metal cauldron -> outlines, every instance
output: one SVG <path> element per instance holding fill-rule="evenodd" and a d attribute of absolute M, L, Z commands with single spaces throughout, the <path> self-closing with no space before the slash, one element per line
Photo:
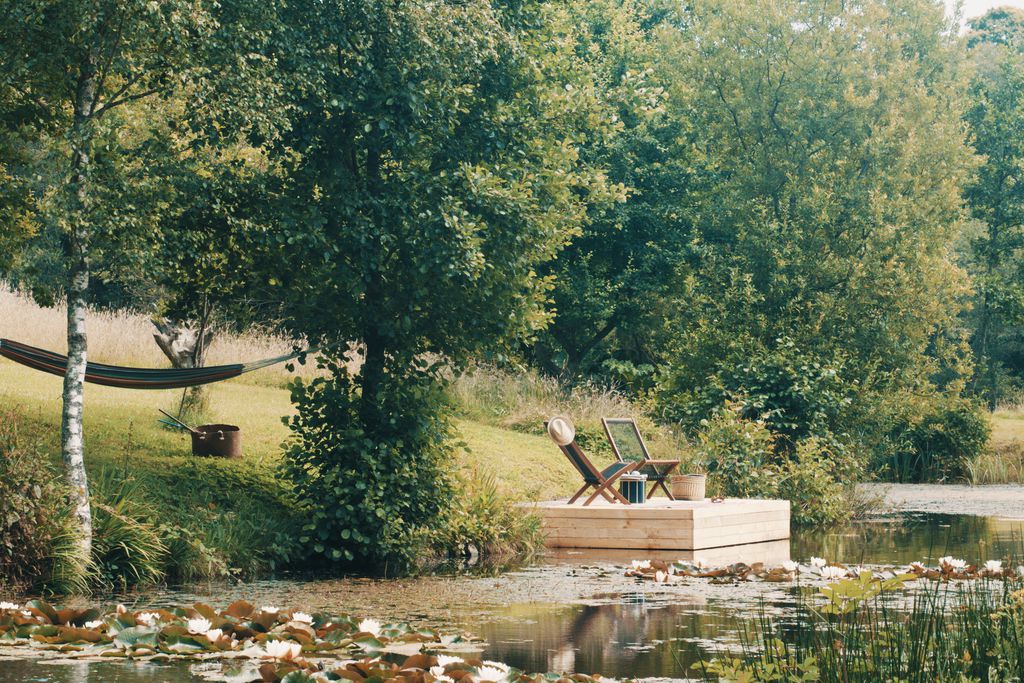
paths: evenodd
<path fill-rule="evenodd" d="M 211 424 L 198 426 L 191 434 L 193 455 L 232 458 L 240 458 L 242 454 L 241 432 L 238 426 L 222 424 Z"/>

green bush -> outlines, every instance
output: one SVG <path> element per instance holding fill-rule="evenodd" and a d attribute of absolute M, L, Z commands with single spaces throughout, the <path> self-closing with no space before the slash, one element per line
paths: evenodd
<path fill-rule="evenodd" d="M 76 531 L 62 478 L 43 453 L 25 446 L 18 434 L 18 421 L 13 413 L 0 414 L 0 583 L 16 589 L 33 589 L 44 588 L 66 592 L 80 591 L 85 587 L 88 559 L 79 556 L 75 542 Z"/>
<path fill-rule="evenodd" d="M 706 465 L 709 477 L 709 489 L 713 494 L 730 497 L 781 498 L 792 502 L 792 522 L 799 526 L 817 526 L 837 523 L 849 517 L 853 508 L 849 482 L 853 481 L 858 466 L 847 450 L 832 439 L 813 436 L 793 442 L 772 432 L 764 421 L 744 418 L 742 405 L 728 404 L 703 423 L 697 442 L 697 452 Z"/>
<path fill-rule="evenodd" d="M 417 562 L 432 529 L 436 529 L 443 509 L 451 504 L 452 490 L 448 464 L 453 460 L 445 389 L 433 370 L 395 362 L 382 377 L 385 384 L 378 393 L 378 403 L 373 406 L 374 421 L 367 420 L 360 385 L 364 376 L 351 377 L 340 363 L 326 362 L 330 376 L 317 378 L 307 385 L 295 383 L 292 394 L 298 413 L 290 420 L 293 436 L 283 463 L 283 474 L 292 485 L 306 520 L 299 539 L 309 553 L 335 563 L 355 564 L 362 570 L 401 570 Z"/>
<path fill-rule="evenodd" d="M 793 442 L 808 436 L 832 431 L 852 400 L 853 389 L 843 378 L 841 362 L 833 359 L 822 359 L 805 352 L 790 339 L 780 337 L 773 348 L 755 350 L 729 362 L 724 362 L 694 391 L 688 385 L 680 391 L 675 378 L 669 373 L 662 384 L 660 395 L 666 417 L 694 429 L 728 401 L 743 419 L 762 421 L 773 434 Z"/>
<path fill-rule="evenodd" d="M 987 448 L 991 433 L 989 421 L 978 406 L 967 400 L 952 396 L 938 395 L 915 403 L 908 403 L 906 412 L 897 420 L 891 432 L 888 452 L 879 453 L 873 462 L 874 469 L 888 479 L 901 482 L 969 480 L 970 466 Z"/>
<path fill-rule="evenodd" d="M 451 554 L 470 554 L 470 549 L 474 547 L 480 555 L 495 558 L 532 555 L 542 544 L 543 538 L 540 520 L 538 516 L 519 506 L 512 500 L 500 493 L 494 477 L 473 472 L 469 477 L 459 482 L 459 488 L 444 516 L 442 528 L 438 535 L 438 546 Z"/>

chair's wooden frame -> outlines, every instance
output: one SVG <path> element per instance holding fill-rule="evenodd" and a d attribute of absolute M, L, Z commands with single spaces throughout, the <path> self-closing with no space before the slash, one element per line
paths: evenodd
<path fill-rule="evenodd" d="M 602 417 L 601 421 L 607 438 L 618 460 L 622 462 L 628 462 L 623 458 L 609 426 L 611 424 L 626 424 L 630 426 L 637 437 L 643 456 L 643 461 L 636 461 L 637 469 L 650 465 L 656 476 L 647 475 L 652 485 L 646 496 L 651 497 L 659 486 L 670 500 L 676 500 L 665 483 L 671 474 L 680 464 L 680 460 L 656 460 L 651 458 L 645 442 L 633 418 L 608 418 Z M 662 472 L 661 467 L 667 468 Z"/>
<path fill-rule="evenodd" d="M 583 506 L 588 506 L 600 496 L 610 503 L 620 503 L 627 506 L 631 504 L 614 485 L 620 477 L 634 471 L 645 463 L 640 462 L 630 463 L 622 461 L 625 465 L 609 476 L 605 475 L 603 471 L 597 469 L 585 454 L 575 440 L 566 445 L 556 444 L 584 480 L 584 483 L 567 502 L 572 505 L 592 487 L 596 490 L 584 501 Z"/>

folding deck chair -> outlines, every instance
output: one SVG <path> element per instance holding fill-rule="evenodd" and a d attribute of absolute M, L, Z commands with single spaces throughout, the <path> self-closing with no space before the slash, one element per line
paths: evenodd
<path fill-rule="evenodd" d="M 597 469 L 575 441 L 575 431 L 571 423 L 564 417 L 554 417 L 545 423 L 548 433 L 584 480 L 583 486 L 567 501 L 571 505 L 592 487 L 596 490 L 584 501 L 583 506 L 590 505 L 599 495 L 611 503 L 620 503 L 624 505 L 630 505 L 629 501 L 613 486 L 619 478 L 639 468 L 644 463 L 618 461 L 601 470 Z"/>
<path fill-rule="evenodd" d="M 671 501 L 675 499 L 665 482 L 671 474 L 680 464 L 680 460 L 655 460 L 651 458 L 634 418 L 601 418 L 605 433 L 616 456 L 620 462 L 634 463 L 638 465 L 636 472 L 647 475 L 647 480 L 653 484 L 647 494 L 648 498 L 660 487 Z"/>

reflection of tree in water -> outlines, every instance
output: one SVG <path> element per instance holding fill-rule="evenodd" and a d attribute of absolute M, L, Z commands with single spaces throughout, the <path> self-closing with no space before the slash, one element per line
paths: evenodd
<path fill-rule="evenodd" d="M 621 594 L 608 603 L 549 609 L 525 606 L 511 609 L 515 621 L 492 622 L 486 626 L 482 634 L 489 644 L 485 653 L 488 658 L 500 659 L 525 670 L 570 671 L 600 673 L 605 676 L 682 677 L 687 667 L 697 661 L 697 644 L 679 640 L 683 638 L 710 639 L 733 636 L 737 628 L 736 615 L 717 610 L 709 610 L 703 596 L 681 593 L 669 604 L 663 601 L 647 601 L 643 592 Z"/>

